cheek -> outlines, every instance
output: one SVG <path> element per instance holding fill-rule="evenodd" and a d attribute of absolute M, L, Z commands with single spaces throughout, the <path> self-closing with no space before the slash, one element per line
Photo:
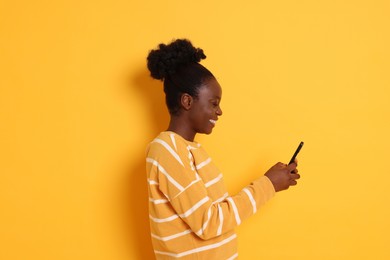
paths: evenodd
<path fill-rule="evenodd" d="M 215 113 L 215 111 L 212 106 L 207 106 L 207 107 L 205 106 L 203 110 L 203 113 L 204 117 L 208 117 L 206 118 L 211 119 Z"/>

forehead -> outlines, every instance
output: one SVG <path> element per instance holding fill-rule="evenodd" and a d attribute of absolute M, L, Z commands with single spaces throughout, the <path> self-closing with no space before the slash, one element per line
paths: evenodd
<path fill-rule="evenodd" d="M 210 79 L 206 81 L 205 81 L 199 89 L 199 96 L 202 96 L 210 98 L 216 98 L 221 99 L 222 93 L 222 89 L 217 80 L 215 79 Z"/>

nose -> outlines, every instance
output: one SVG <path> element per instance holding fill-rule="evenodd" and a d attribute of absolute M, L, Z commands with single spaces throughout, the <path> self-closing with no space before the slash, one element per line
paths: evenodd
<path fill-rule="evenodd" d="M 221 116 L 223 113 L 221 108 L 220 107 L 219 105 L 216 111 L 216 114 L 219 116 Z"/>

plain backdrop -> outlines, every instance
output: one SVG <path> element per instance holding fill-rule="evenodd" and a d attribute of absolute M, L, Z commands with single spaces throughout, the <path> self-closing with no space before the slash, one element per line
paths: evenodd
<path fill-rule="evenodd" d="M 302 176 L 298 186 L 278 194 L 254 216 L 238 227 L 240 259 L 389 259 L 388 238 L 390 230 L 389 154 L 390 138 L 390 50 L 390 2 L 385 0 L 253 1 L 130 1 L 116 0 L 84 1 L 66 0 L 52 1 L 0 0 L 0 259 L 11 260 L 153 259 L 149 230 L 145 168 L 145 147 L 158 133 L 166 129 L 169 118 L 165 106 L 161 82 L 151 79 L 146 68 L 146 55 L 160 43 L 179 38 L 189 38 L 195 46 L 203 48 L 208 58 L 202 63 L 214 73 L 223 88 L 222 108 L 224 113 L 211 136 L 198 136 L 197 141 L 201 142 L 223 173 L 229 192 L 235 194 L 278 161 L 287 162 L 300 141 L 306 142 L 299 156 L 299 170 Z"/>

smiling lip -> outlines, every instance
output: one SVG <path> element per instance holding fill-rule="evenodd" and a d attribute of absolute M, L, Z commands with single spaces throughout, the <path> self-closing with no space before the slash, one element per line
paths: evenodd
<path fill-rule="evenodd" d="M 217 120 L 210 119 L 209 122 L 215 126 Z"/>

